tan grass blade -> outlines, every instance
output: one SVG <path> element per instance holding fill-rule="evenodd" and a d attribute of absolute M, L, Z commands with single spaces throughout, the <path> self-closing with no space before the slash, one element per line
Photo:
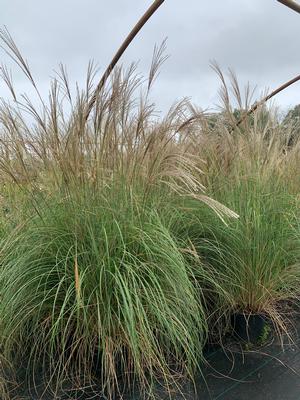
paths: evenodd
<path fill-rule="evenodd" d="M 108 66 L 95 90 L 93 95 L 88 105 L 87 111 L 85 119 L 88 119 L 90 113 L 96 101 L 98 95 L 115 66 L 127 48 L 141 29 L 156 11 L 163 3 L 166 0 L 155 0 L 153 3 L 137 23 L 126 38 Z"/>
<path fill-rule="evenodd" d="M 298 81 L 300 81 L 300 75 L 299 75 L 285 83 L 273 91 L 268 95 L 264 97 L 261 101 L 255 103 L 246 114 L 245 114 L 237 121 L 236 126 L 238 126 L 244 121 L 246 117 L 252 114 L 258 107 L 262 105 L 276 95 Z"/>

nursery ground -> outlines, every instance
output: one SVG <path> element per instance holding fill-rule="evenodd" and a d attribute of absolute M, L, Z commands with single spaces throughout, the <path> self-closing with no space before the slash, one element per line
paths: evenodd
<path fill-rule="evenodd" d="M 300 396 L 300 318 L 298 320 L 292 344 L 286 344 L 282 346 L 277 340 L 259 349 L 246 349 L 235 342 L 230 342 L 226 344 L 225 348 L 209 348 L 206 352 L 206 358 L 207 364 L 196 381 L 197 395 L 192 384 L 186 384 L 183 395 L 176 390 L 172 391 L 171 399 L 178 400 L 246 400 L 250 399 L 261 400 L 299 400 Z M 93 398 L 101 398 L 83 391 L 75 395 L 73 391 L 69 389 L 57 399 L 76 399 L 87 400 Z M 40 396 L 31 394 L 30 396 L 24 393 L 20 398 L 28 400 L 40 400 Z M 170 395 L 157 390 L 157 398 L 167 400 Z M 142 396 L 137 394 L 129 396 L 125 400 L 142 400 Z M 53 400 L 53 395 L 48 394 L 41 397 L 45 400 Z"/>

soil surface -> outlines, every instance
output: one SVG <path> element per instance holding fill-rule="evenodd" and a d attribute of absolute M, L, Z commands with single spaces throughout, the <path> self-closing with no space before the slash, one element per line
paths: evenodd
<path fill-rule="evenodd" d="M 300 400 L 300 318 L 297 319 L 293 333 L 293 343 L 287 340 L 283 344 L 278 340 L 273 339 L 263 346 L 256 348 L 251 345 L 243 345 L 230 339 L 223 347 L 209 347 L 206 352 L 206 362 L 196 380 L 195 384 L 185 383 L 181 393 L 175 387 L 169 394 L 157 387 L 156 394 L 158 399 L 191 400 L 290 400 Z M 76 394 L 72 388 L 65 387 L 64 393 L 55 395 L 45 392 L 42 397 L 41 393 L 44 391 L 42 383 L 36 394 L 31 391 L 21 389 L 14 399 L 21 400 L 52 400 L 79 399 L 83 400 L 104 398 L 88 390 L 82 390 Z M 144 400 L 142 394 L 136 393 L 125 397 L 128 400 Z"/>

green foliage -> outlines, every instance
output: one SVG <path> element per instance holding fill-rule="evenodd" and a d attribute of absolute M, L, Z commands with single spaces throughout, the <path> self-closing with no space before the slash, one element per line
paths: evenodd
<path fill-rule="evenodd" d="M 296 121 L 299 125 L 300 121 L 300 103 L 293 108 L 294 109 L 289 110 L 287 114 L 284 119 L 284 122 L 282 123 L 293 121 L 296 123 Z"/>
<path fill-rule="evenodd" d="M 219 188 L 214 187 L 214 194 L 217 199 L 238 212 L 240 218 L 236 220 L 231 220 L 224 224 L 220 224 L 217 218 L 212 215 L 205 217 L 206 212 L 203 208 L 199 216 L 199 226 L 197 235 L 193 233 L 193 242 L 204 263 L 207 264 L 217 284 L 225 294 L 220 293 L 219 303 L 213 306 L 219 308 L 221 313 L 226 313 L 228 310 L 257 313 L 263 312 L 280 325 L 282 321 L 277 311 L 277 305 L 280 300 L 298 297 L 300 280 L 300 232 L 297 224 L 299 217 L 299 209 L 296 201 L 287 191 L 283 183 L 275 179 L 263 180 L 259 175 L 251 177 L 241 177 L 237 179 L 222 179 L 223 183 Z"/>
<path fill-rule="evenodd" d="M 293 109 L 289 110 L 282 123 L 283 127 L 290 127 L 292 131 L 288 140 L 288 145 L 290 146 L 295 145 L 300 136 L 300 104 L 296 105 Z"/>
<path fill-rule="evenodd" d="M 1 247 L 2 265 L 0 276 L 2 301 L 0 307 L 3 353 L 13 364 L 25 357 L 29 358 L 28 370 L 33 372 L 43 361 L 60 380 L 67 375 L 83 379 L 86 383 L 92 377 L 95 360 L 101 366 L 101 379 L 109 394 L 117 387 L 119 375 L 134 376 L 142 384 L 154 376 L 170 379 L 170 365 L 174 366 L 184 373 L 191 375 L 199 362 L 206 333 L 206 323 L 200 300 L 201 292 L 192 269 L 183 256 L 177 242 L 153 205 L 143 204 L 140 197 L 119 187 L 118 191 L 109 189 L 101 196 L 83 195 L 78 199 L 51 199 L 51 205 L 46 206 L 39 216 L 33 217 L 13 233 L 9 241 L 4 241 Z"/>
<path fill-rule="evenodd" d="M 260 337 L 259 338 L 259 344 L 262 346 L 266 344 L 269 338 L 272 331 L 271 326 L 267 323 L 266 323 L 263 329 L 263 331 Z"/>

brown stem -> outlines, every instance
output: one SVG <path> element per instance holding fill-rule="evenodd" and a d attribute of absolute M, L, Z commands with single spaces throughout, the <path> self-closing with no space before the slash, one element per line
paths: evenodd
<path fill-rule="evenodd" d="M 259 106 L 263 104 L 269 100 L 273 97 L 280 92 L 284 90 L 293 84 L 299 81 L 300 81 L 300 75 L 299 75 L 294 78 L 290 80 L 276 89 L 260 101 L 255 103 L 246 114 L 243 115 L 237 122 L 235 126 L 236 127 L 240 125 L 245 119 L 245 118 L 253 113 Z"/>
<path fill-rule="evenodd" d="M 293 0 L 276 0 L 279 2 L 283 4 L 297 12 L 300 13 L 300 4 L 299 4 Z"/>
<path fill-rule="evenodd" d="M 114 56 L 103 75 L 96 88 L 91 99 L 90 99 L 85 117 L 85 120 L 87 120 L 92 109 L 100 92 L 113 69 L 127 48 L 133 40 L 138 33 L 155 12 L 163 3 L 166 0 L 155 0 L 145 13 L 136 24 L 124 41 Z"/>

